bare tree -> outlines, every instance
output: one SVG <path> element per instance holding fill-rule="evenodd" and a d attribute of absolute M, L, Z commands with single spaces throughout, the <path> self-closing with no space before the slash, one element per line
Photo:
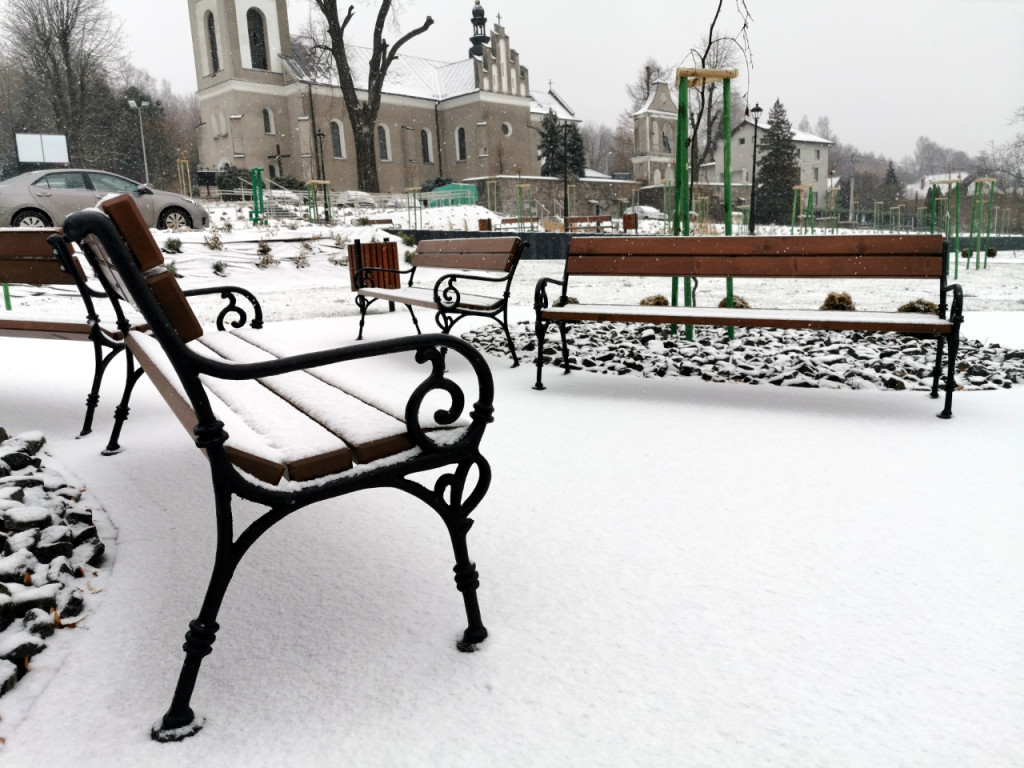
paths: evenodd
<path fill-rule="evenodd" d="M 121 55 L 121 28 L 102 0 L 8 0 L 0 25 L 12 65 L 17 68 L 25 85 L 36 94 L 39 111 L 34 117 L 45 120 L 45 126 L 37 126 L 67 136 L 69 152 L 74 163 L 86 160 L 90 154 L 86 139 L 88 128 L 92 123 L 90 111 L 95 108 L 98 100 L 109 92 L 107 85 L 109 75 Z"/>
<path fill-rule="evenodd" d="M 663 66 L 651 56 L 639 70 L 634 81 L 626 86 L 626 92 L 629 99 L 631 113 L 639 110 L 649 98 L 657 82 L 670 82 L 674 73 L 671 67 Z"/>
<path fill-rule="evenodd" d="M 381 0 L 374 28 L 365 101 L 360 101 L 349 60 L 345 37 L 346 30 L 355 13 L 354 5 L 349 6 L 344 19 L 340 18 L 338 0 L 313 0 L 325 18 L 327 35 L 326 48 L 332 58 L 338 73 L 342 94 L 351 125 L 356 152 L 358 189 L 372 193 L 379 191 L 375 138 L 376 126 L 381 100 L 381 94 L 388 70 L 403 45 L 411 39 L 425 32 L 434 22 L 429 15 L 422 25 L 401 37 L 395 44 L 390 46 L 383 36 L 385 24 L 392 9 L 392 0 Z"/>

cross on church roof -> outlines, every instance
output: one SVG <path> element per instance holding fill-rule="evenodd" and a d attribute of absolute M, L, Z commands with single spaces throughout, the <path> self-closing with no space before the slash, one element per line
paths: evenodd
<path fill-rule="evenodd" d="M 496 14 L 496 17 L 498 26 L 502 25 L 501 24 L 501 16 L 500 12 Z"/>

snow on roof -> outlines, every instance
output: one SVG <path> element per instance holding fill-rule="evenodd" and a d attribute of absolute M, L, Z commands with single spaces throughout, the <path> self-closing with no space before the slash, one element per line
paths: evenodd
<path fill-rule="evenodd" d="M 804 131 L 793 129 L 793 140 L 797 142 L 826 144 L 831 146 L 836 142 Z M 754 126 L 754 121 L 749 117 L 745 117 L 733 130 L 733 134 L 745 125 L 749 125 Z M 760 131 L 766 131 L 770 129 L 771 125 L 767 122 L 762 123 L 758 121 L 757 126 Z"/>
<path fill-rule="evenodd" d="M 445 100 L 477 91 L 473 61 L 468 59 L 452 63 L 411 56 L 399 55 L 389 68 L 382 92 L 388 94 L 435 100 Z M 337 87 L 339 83 L 332 59 L 325 57 L 317 58 L 300 44 L 293 42 L 293 55 L 280 57 L 293 76 L 300 81 Z M 370 60 L 373 49 L 350 45 L 346 48 L 354 82 L 359 89 L 366 90 L 359 85 L 368 82 Z"/>
<path fill-rule="evenodd" d="M 557 118 L 563 121 L 579 121 L 574 112 L 552 91 L 530 91 L 531 103 L 531 111 L 533 114 L 544 115 L 553 110 Z"/>

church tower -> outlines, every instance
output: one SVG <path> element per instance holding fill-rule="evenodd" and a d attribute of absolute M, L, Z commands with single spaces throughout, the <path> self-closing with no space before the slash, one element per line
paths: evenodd
<path fill-rule="evenodd" d="M 283 75 L 282 55 L 290 55 L 291 49 L 286 0 L 188 0 L 197 78 L 197 90 L 201 92 L 230 80 L 245 80 L 267 84 L 281 84 Z"/>

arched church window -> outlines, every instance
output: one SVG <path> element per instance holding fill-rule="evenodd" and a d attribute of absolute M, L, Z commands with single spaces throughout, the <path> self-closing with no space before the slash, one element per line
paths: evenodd
<path fill-rule="evenodd" d="M 248 35 L 252 67 L 253 69 L 268 70 L 266 26 L 263 15 L 257 8 L 250 8 L 246 14 L 248 30 Z"/>
<path fill-rule="evenodd" d="M 381 124 L 377 128 L 378 150 L 378 156 L 381 161 L 391 161 L 390 144 L 390 137 L 387 125 Z"/>
<path fill-rule="evenodd" d="M 210 59 L 211 73 L 215 73 L 221 69 L 219 59 L 219 55 L 216 32 L 216 25 L 213 13 L 209 10 L 205 16 L 205 21 L 207 30 Z"/>
<path fill-rule="evenodd" d="M 332 120 L 330 124 L 330 133 L 332 150 L 332 154 L 335 159 L 346 159 L 346 154 L 344 139 L 344 130 L 342 124 L 337 120 Z"/>
<path fill-rule="evenodd" d="M 457 128 L 456 141 L 457 161 L 465 161 L 467 157 L 466 136 L 466 130 L 462 127 Z"/>
<path fill-rule="evenodd" d="M 433 164 L 433 152 L 432 139 L 430 131 L 426 129 L 421 129 L 420 137 L 421 141 L 422 162 L 425 164 Z"/>
<path fill-rule="evenodd" d="M 268 108 L 264 108 L 263 113 L 264 133 L 271 135 L 275 134 L 275 125 L 273 112 Z"/>

